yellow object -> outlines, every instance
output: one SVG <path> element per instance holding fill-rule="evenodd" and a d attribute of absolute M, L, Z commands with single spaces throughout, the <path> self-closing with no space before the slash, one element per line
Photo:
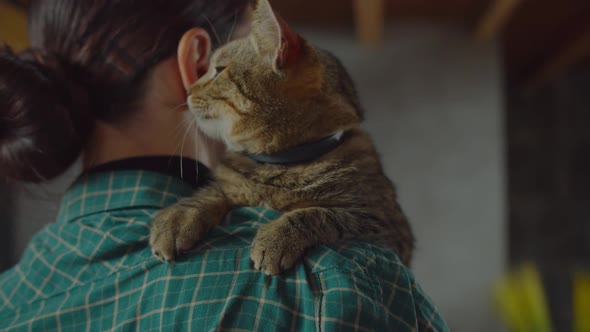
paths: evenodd
<path fill-rule="evenodd" d="M 578 272 L 574 274 L 573 287 L 574 292 L 573 296 L 574 302 L 574 332 L 590 332 L 590 272 Z"/>
<path fill-rule="evenodd" d="M 21 9 L 13 5 L 0 0 L 0 43 L 6 43 L 14 48 L 14 50 L 19 51 L 28 47 L 28 24 L 25 12 Z"/>
<path fill-rule="evenodd" d="M 522 309 L 522 298 L 517 287 L 515 286 L 516 282 L 514 277 L 512 275 L 508 275 L 501 280 L 500 280 L 496 286 L 496 298 L 500 312 L 504 319 L 510 327 L 510 331 L 517 332 L 527 332 L 527 320 L 521 309 Z"/>
<path fill-rule="evenodd" d="M 521 332 L 548 332 L 552 331 L 552 326 L 546 299 L 540 275 L 534 265 L 530 264 L 526 264 L 521 267 L 509 273 L 499 281 L 496 287 L 496 298 L 502 315 L 509 325 L 512 331 Z"/>
<path fill-rule="evenodd" d="M 547 332 L 551 331 L 551 324 L 549 312 L 541 278 L 535 266 L 531 264 L 527 264 L 517 271 L 519 276 L 520 286 L 523 290 L 523 294 L 526 302 L 525 306 L 529 309 L 529 314 L 533 329 L 530 331 Z"/>

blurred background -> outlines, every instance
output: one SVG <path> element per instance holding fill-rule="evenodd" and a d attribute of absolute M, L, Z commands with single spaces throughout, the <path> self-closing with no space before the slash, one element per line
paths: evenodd
<path fill-rule="evenodd" d="M 583 313 L 590 291 L 580 286 L 579 274 L 588 266 L 590 254 L 590 92 L 590 0 L 273 0 L 274 7 L 306 37 L 340 57 L 356 80 L 367 114 L 366 128 L 374 137 L 388 174 L 398 185 L 402 203 L 413 224 L 419 242 L 413 269 L 420 283 L 438 305 L 453 331 L 500 331 L 504 330 L 541 331 L 590 331 L 573 317 L 576 310 Z M 55 217 L 60 196 L 79 171 L 75 165 L 65 176 L 51 183 L 42 185 L 0 184 L 0 212 L 2 217 L 0 270 L 15 264 L 33 234 Z M 0 39 L 19 49 L 27 46 L 26 15 L 27 1 L 0 0 Z M 511 285 L 507 273 L 526 262 L 532 262 L 536 274 L 523 282 L 538 288 Z M 525 317 L 527 312 L 546 324 L 533 330 L 514 323 L 514 317 Z"/>

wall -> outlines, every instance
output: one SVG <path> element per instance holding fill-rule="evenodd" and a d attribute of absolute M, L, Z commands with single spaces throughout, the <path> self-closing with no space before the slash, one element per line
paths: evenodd
<path fill-rule="evenodd" d="M 18 261 L 23 251 L 33 235 L 44 227 L 48 223 L 54 221 L 59 209 L 62 194 L 66 191 L 69 186 L 81 172 L 80 163 L 76 163 L 62 176 L 50 182 L 41 184 L 36 184 L 16 185 L 12 186 L 12 195 L 14 198 L 13 219 L 14 223 L 12 227 L 13 235 L 13 247 L 11 260 L 13 264 Z"/>
<path fill-rule="evenodd" d="M 0 272 L 7 268 L 11 265 L 14 248 L 13 240 L 13 236 L 10 236 L 14 233 L 13 226 L 14 213 L 13 213 L 14 203 L 11 196 L 11 188 L 7 184 L 0 182 L 0 219 L 2 222 L 2 226 L 0 234 Z"/>
<path fill-rule="evenodd" d="M 493 44 L 476 44 L 462 30 L 426 25 L 396 25 L 389 28 L 385 47 L 372 51 L 360 49 L 353 41 L 350 33 L 308 33 L 316 43 L 336 53 L 349 68 L 358 85 L 367 114 L 366 128 L 371 132 L 380 151 L 388 174 L 398 184 L 402 205 L 411 219 L 419 242 L 414 268 L 419 281 L 440 307 L 454 331 L 501 331 L 493 310 L 492 283 L 504 270 L 507 247 L 507 215 L 505 203 L 504 131 L 501 66 L 497 47 Z"/>
<path fill-rule="evenodd" d="M 555 331 L 573 331 L 574 302 L 572 277 L 575 273 L 590 269 L 590 191 L 590 132 L 587 127 L 590 122 L 590 96 L 587 89 L 590 84 L 590 67 L 580 66 L 563 75 L 539 90 L 524 95 L 519 89 L 512 89 L 508 105 L 508 139 L 510 214 L 510 259 L 516 264 L 530 259 L 538 265 L 542 273 Z"/>
<path fill-rule="evenodd" d="M 0 270 L 1 271 L 9 266 L 13 263 L 16 249 L 14 244 L 19 241 L 12 236 L 15 231 L 14 218 L 14 194 L 12 187 L 0 181 L 0 220 L 2 220 L 2 230 L 0 234 Z M 12 46 L 15 50 L 20 50 L 28 46 L 27 37 L 27 20 L 25 15 L 14 6 L 0 1 L 0 44 L 7 43 Z"/>

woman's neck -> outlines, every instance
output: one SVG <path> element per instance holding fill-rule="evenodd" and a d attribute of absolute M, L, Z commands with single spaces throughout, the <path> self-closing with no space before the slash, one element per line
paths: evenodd
<path fill-rule="evenodd" d="M 97 122 L 89 143 L 83 154 L 83 167 L 86 169 L 112 161 L 136 157 L 151 156 L 181 156 L 198 160 L 209 168 L 214 168 L 223 152 L 223 148 L 219 143 L 209 140 L 193 127 L 188 129 L 189 121 L 183 120 L 166 122 L 161 119 L 157 121 L 143 121 L 135 119 L 128 124 L 114 125 L 100 121 Z"/>

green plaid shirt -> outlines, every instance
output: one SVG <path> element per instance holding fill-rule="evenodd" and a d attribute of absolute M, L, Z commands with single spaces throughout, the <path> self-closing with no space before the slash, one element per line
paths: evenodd
<path fill-rule="evenodd" d="M 234 211 L 223 226 L 215 229 L 199 247 L 172 265 L 163 264 L 153 257 L 147 243 L 150 222 L 157 211 L 192 193 L 191 188 L 180 180 L 161 174 L 142 171 L 116 171 L 86 176 L 78 180 L 65 195 L 57 222 L 49 225 L 32 239 L 20 263 L 0 276 L 0 330 L 31 331 L 105 331 L 223 331 L 448 331 L 447 327 L 432 303 L 415 282 L 411 272 L 403 266 L 392 252 L 364 243 L 320 247 L 310 252 L 301 265 L 281 277 L 269 278 L 251 268 L 249 248 L 258 226 L 277 218 L 278 212 L 262 209 L 246 208 Z"/>

